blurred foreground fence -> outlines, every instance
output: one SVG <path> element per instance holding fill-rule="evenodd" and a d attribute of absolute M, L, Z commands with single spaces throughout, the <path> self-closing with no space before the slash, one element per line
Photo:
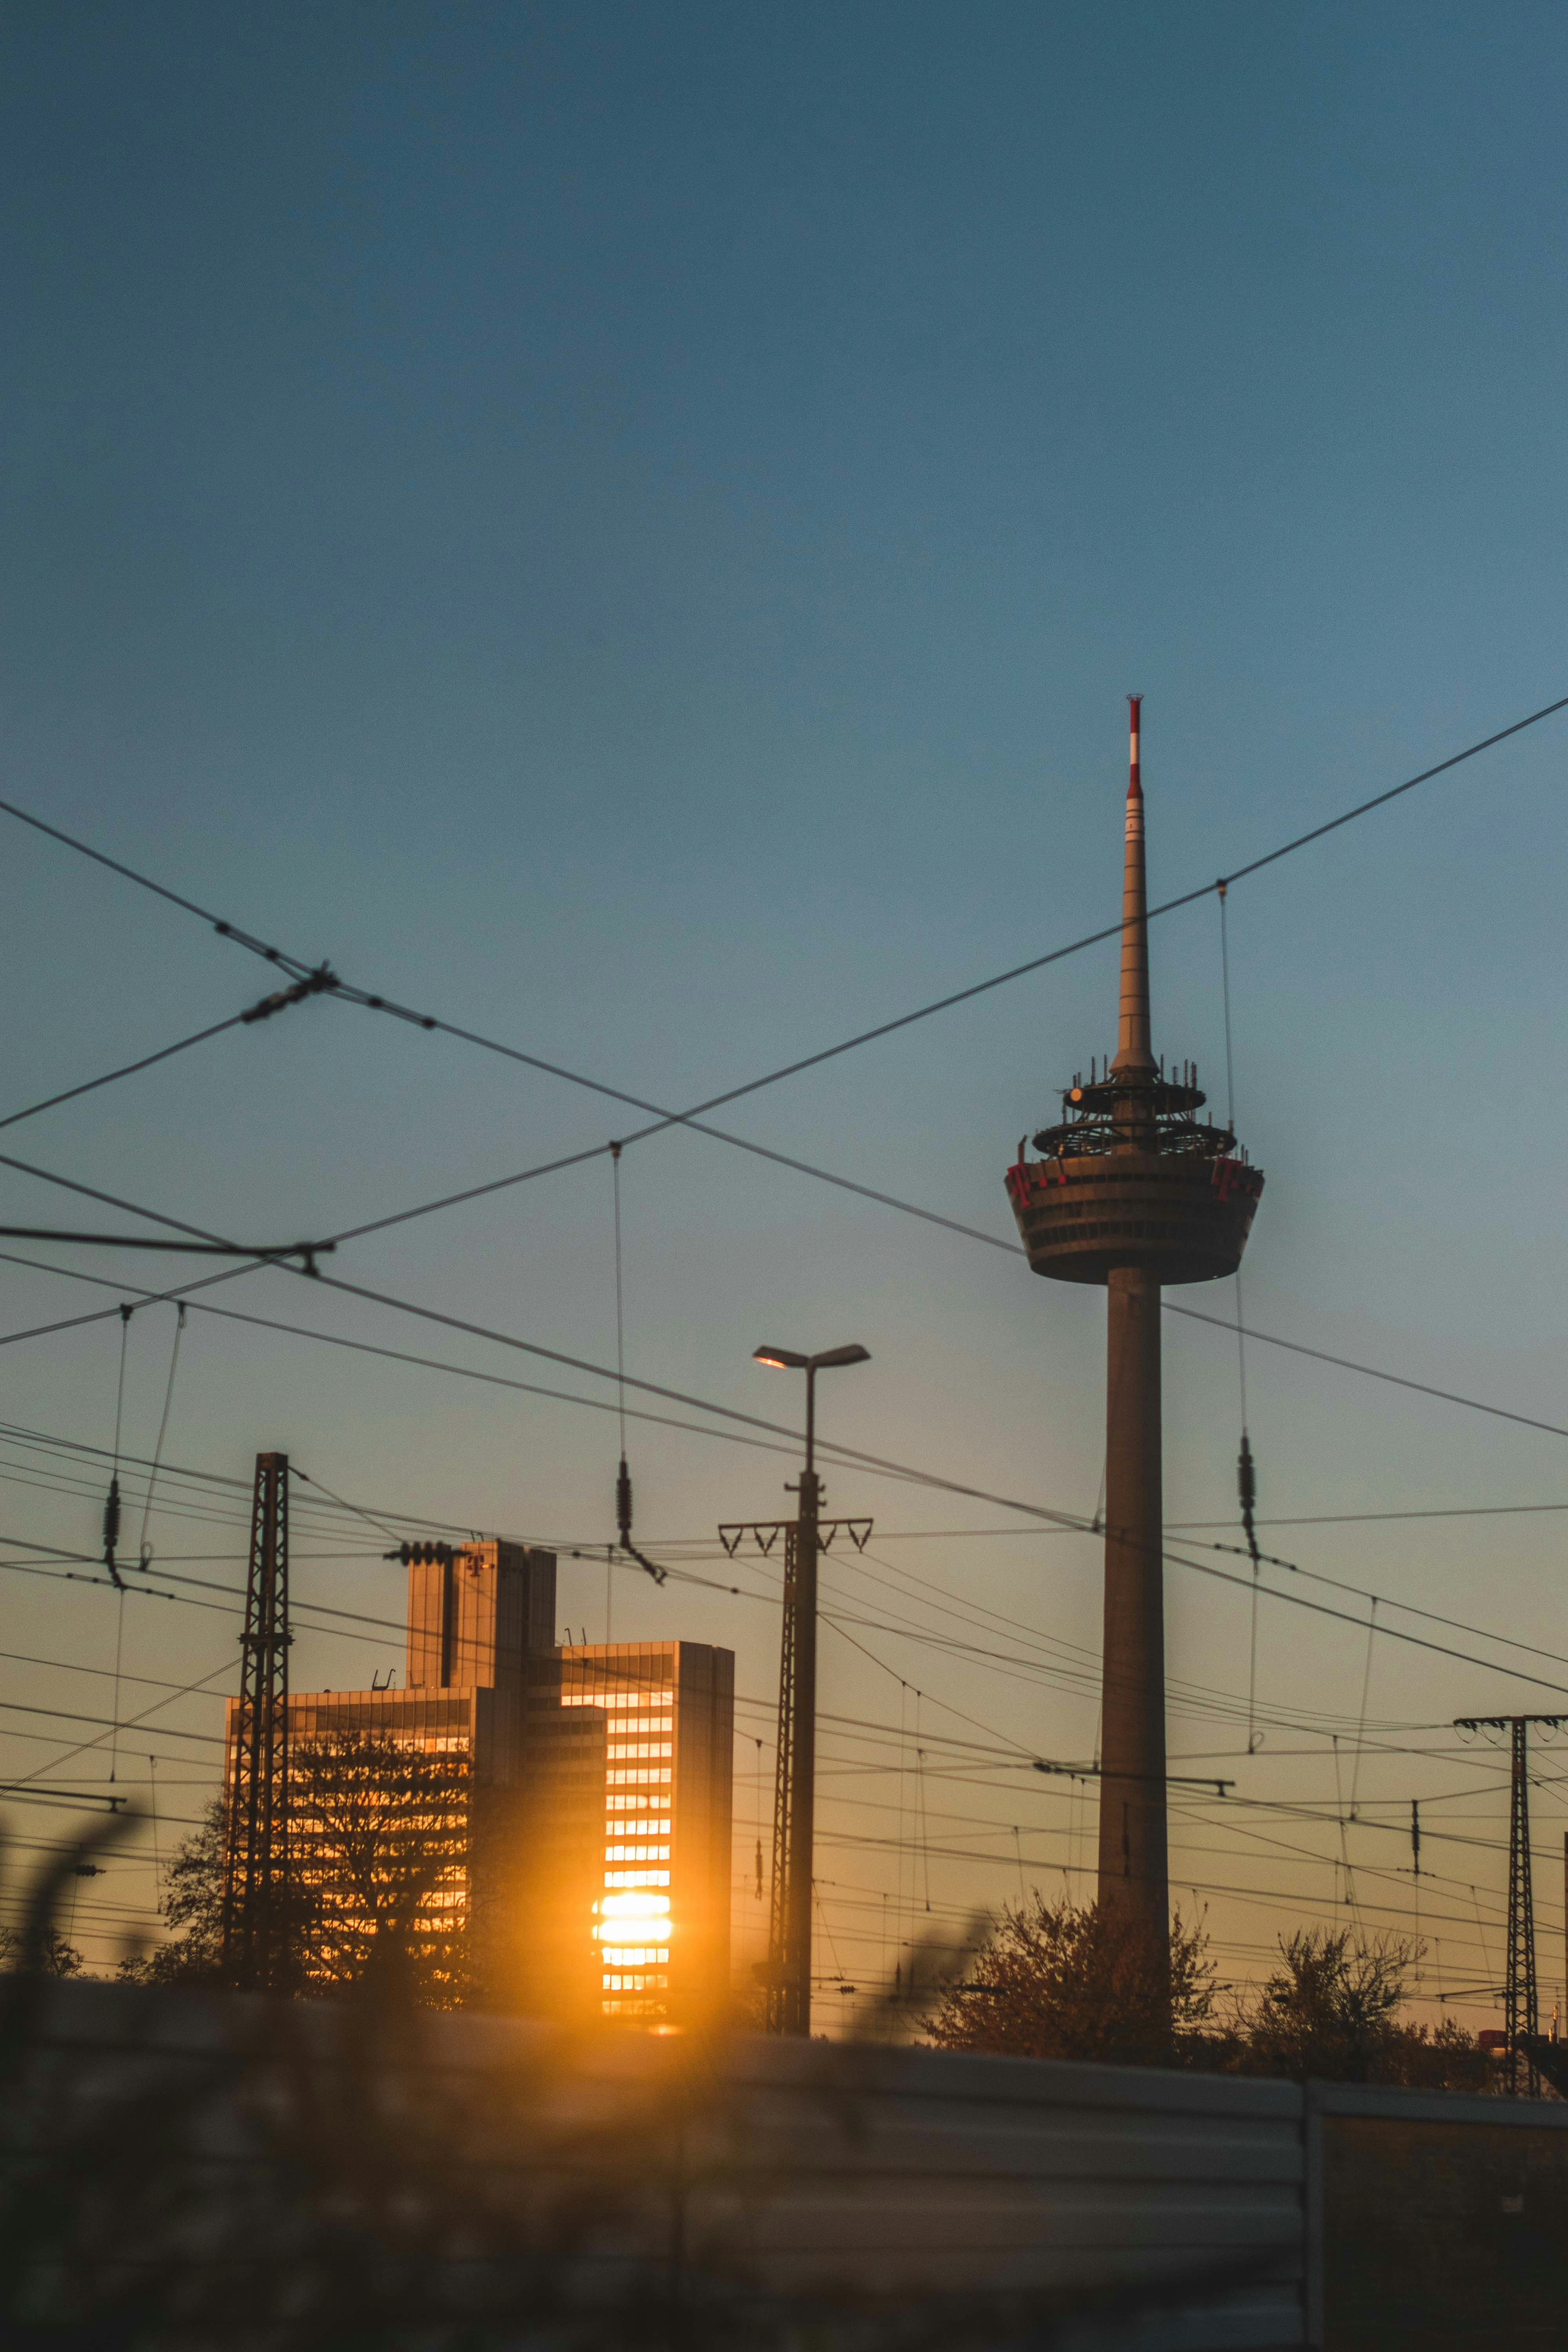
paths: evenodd
<path fill-rule="evenodd" d="M 606 2352 L 622 2346 L 841 2352 L 1026 2347 L 1057 2352 L 1231 2352 L 1320 2343 L 1349 2352 L 1564 2341 L 1558 2308 L 1568 2229 L 1568 2105 L 1371 2091 L 839 2045 L 610 2033 L 578 2040 L 516 2020 L 412 2011 L 394 1998 L 299 2004 L 13 1977 L 0 1979 L 0 2336 L 9 2352 L 414 2349 L 425 2352 Z"/>

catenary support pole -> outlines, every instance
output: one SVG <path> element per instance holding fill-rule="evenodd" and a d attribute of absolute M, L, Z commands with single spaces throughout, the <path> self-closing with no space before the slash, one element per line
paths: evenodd
<path fill-rule="evenodd" d="M 241 1668 L 241 1691 L 234 1714 L 226 1795 L 226 1860 L 222 1931 L 225 1976 L 243 1989 L 283 1990 L 289 1982 L 288 1692 L 289 1610 L 289 1459 L 279 1453 L 257 1455 Z"/>

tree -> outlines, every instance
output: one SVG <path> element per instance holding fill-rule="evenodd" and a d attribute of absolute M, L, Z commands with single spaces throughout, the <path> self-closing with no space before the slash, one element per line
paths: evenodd
<path fill-rule="evenodd" d="M 327 1990 L 357 1983 L 374 1962 L 405 1967 L 419 2000 L 435 2007 L 459 2006 L 468 1989 L 472 1958 L 470 1773 L 466 1750 L 428 1750 L 382 1733 L 353 1732 L 296 1743 L 290 1761 L 290 1870 L 302 1899 L 299 1965 L 308 1990 Z"/>
<path fill-rule="evenodd" d="M 148 1953 L 121 1961 L 119 1975 L 145 1984 L 222 1984 L 222 1927 L 225 1842 L 225 1807 L 220 1798 L 207 1804 L 194 1832 L 181 1843 L 165 1871 L 159 1903 L 159 1914 L 174 1934 Z"/>
<path fill-rule="evenodd" d="M 1368 1941 L 1345 1929 L 1310 1928 L 1279 1938 L 1279 1964 L 1256 1996 L 1238 2004 L 1234 2024 L 1235 2071 L 1305 2080 L 1312 2078 L 1431 2088 L 1476 2090 L 1490 2086 L 1485 2056 L 1458 2021 L 1445 2019 L 1435 2030 L 1399 2019 L 1421 1948 L 1405 1937 L 1383 1937 Z"/>
<path fill-rule="evenodd" d="M 1051 1903 L 1038 1888 L 1026 1903 L 1006 1906 L 963 1984 L 952 1987 L 927 2029 L 929 2040 L 940 2048 L 1027 2057 L 1170 2064 L 1209 2020 L 1214 2005 L 1213 1969 L 1203 1928 L 1184 1926 L 1178 1911 L 1171 1922 L 1168 1969 L 1152 1966 L 1138 1929 L 1095 1904 Z"/>
<path fill-rule="evenodd" d="M 63 1978 L 74 1977 L 81 1972 L 84 1964 L 82 1953 L 51 1925 L 43 1931 L 34 1960 L 44 1975 Z M 11 1971 L 24 1967 L 26 1957 L 26 1936 L 24 1929 L 7 1925 L 0 1927 L 0 1971 Z"/>
<path fill-rule="evenodd" d="M 347 1733 L 294 1743 L 289 1773 L 290 1884 L 283 1893 L 295 1983 L 307 1995 L 345 1989 L 390 1961 L 405 1972 L 416 2000 L 440 2008 L 459 2004 L 470 1986 L 475 1946 L 470 1893 L 471 1828 L 468 1759 L 461 1752 L 427 1751 L 381 1734 Z M 159 1908 L 173 1936 L 149 1954 L 122 1963 L 121 1974 L 141 1982 L 222 1985 L 226 1836 L 225 1803 L 216 1798 L 168 1865 Z"/>

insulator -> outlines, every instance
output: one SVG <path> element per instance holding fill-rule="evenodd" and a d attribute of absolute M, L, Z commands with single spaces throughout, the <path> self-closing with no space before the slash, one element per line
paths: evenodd
<path fill-rule="evenodd" d="M 113 1569 L 121 1525 L 121 1497 L 118 1478 L 116 1475 L 111 1479 L 104 1508 L 102 1528 L 105 1563 Z"/>
<path fill-rule="evenodd" d="M 633 1488 L 626 1461 L 624 1455 L 620 1460 L 616 1488 L 616 1517 L 620 1541 L 623 1548 L 629 1546 L 633 1519 Z"/>
<path fill-rule="evenodd" d="M 1257 1498 L 1256 1467 L 1247 1434 L 1244 1428 L 1242 1435 L 1237 1471 L 1240 1514 L 1249 1549 L 1255 1564 L 1258 1558 L 1254 1518 Z"/>

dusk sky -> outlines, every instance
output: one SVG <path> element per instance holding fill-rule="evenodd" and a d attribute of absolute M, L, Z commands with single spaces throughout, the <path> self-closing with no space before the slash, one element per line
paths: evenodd
<path fill-rule="evenodd" d="M 653 1103 L 679 1109 L 1115 921 L 1128 691 L 1141 691 L 1152 896 L 1201 885 L 1567 693 L 1565 15 L 1549 6 L 293 6 L 225 11 L 142 3 L 11 11 L 0 37 L 5 282 L 0 794 L 295 957 Z M 1246 1264 L 1246 1319 L 1261 1331 L 1567 1427 L 1562 1049 L 1564 712 L 1234 888 L 1229 911 L 1237 1123 L 1268 1182 Z M 1247 1593 L 1173 1564 L 1167 1577 L 1173 1751 L 1237 1785 L 1173 1821 L 1173 1885 L 1238 1982 L 1304 1917 L 1424 1934 L 1426 1994 L 1500 1982 L 1507 1759 L 1461 1751 L 1452 1717 L 1568 1706 L 1565 1440 L 1255 1343 L 1247 1362 L 1267 1549 L 1356 1590 L 1268 1578 L 1357 1622 L 1263 1601 L 1250 1757 Z M 1103 1299 L 1032 1278 L 1022 1260 L 689 1132 L 630 1146 L 622 1162 L 627 1370 L 795 1427 L 796 1389 L 749 1362 L 757 1343 L 871 1349 L 820 1391 L 829 1436 L 984 1493 L 1089 1517 L 1103 1464 Z M 1092 1858 L 1092 1799 L 1029 1768 L 1095 1753 L 1100 1547 L 989 1503 L 832 1466 L 829 1508 L 876 1515 L 865 1568 L 827 1564 L 822 1970 L 866 1986 L 912 1940 Z M 350 1005 L 316 1000 L 7 1130 L 8 1154 L 247 1244 L 323 1234 L 624 1135 L 642 1116 L 491 1054 Z M 238 1482 L 210 1525 L 153 1505 L 156 1557 L 233 1589 L 255 1452 L 275 1448 L 356 1504 L 582 1549 L 614 1538 L 615 1417 L 191 1312 L 168 1419 L 167 1461 Z M 1114 1044 L 1115 954 L 1102 945 L 715 1114 L 765 1146 L 1012 1241 L 1004 1171 L 1075 1071 Z M 237 1013 L 276 984 L 266 966 L 133 885 L 5 818 L 5 1115 Z M 339 1249 L 333 1275 L 604 1367 L 616 1351 L 610 1161 L 603 1158 Z M 738 1654 L 737 1926 L 749 1955 L 757 1759 L 770 1801 L 778 1586 L 716 1554 L 715 1523 L 785 1512 L 788 1457 L 632 1422 L 639 1541 L 721 1588 L 616 1571 L 614 1633 L 726 1643 Z M 97 1549 L 106 1464 L 5 1438 L 5 1776 L 95 1790 L 110 1773 L 115 1597 L 22 1570 Z M 0 1347 L 7 1428 L 112 1448 L 123 1296 L 194 1276 L 188 1261 L 5 1242 L 115 1290 L 5 1262 L 0 1337 L 107 1306 L 110 1319 Z M 1166 1317 L 1166 1515 L 1235 1543 L 1236 1341 Z M 614 1403 L 614 1384 L 263 1268 L 205 1295 L 215 1304 Z M 1155 1044 L 1226 1100 L 1218 914 L 1211 896 L 1154 928 Z M 221 1699 L 202 1696 L 120 1737 L 116 1784 L 158 1794 L 163 1859 L 216 1782 Z M 123 1715 L 201 1675 L 235 1688 L 234 1612 L 137 1601 L 123 1611 Z M 377 1526 L 300 1540 L 300 1595 L 395 1622 L 404 1596 Z M 163 1304 L 129 1327 L 122 1445 L 153 1453 L 175 1322 Z M 1562 1777 L 1544 1750 L 1535 1809 L 1542 1988 L 1563 1995 Z M 92 1966 L 153 1908 L 143 1832 L 76 1916 Z M 397 1635 L 302 1633 L 294 1685 L 360 1687 L 403 1659 Z M 135 1220 L 4 1169 L 5 1221 L 127 1233 Z M 563 1559 L 561 1622 L 604 1637 L 605 1569 Z M 29 1845 L 62 1835 L 69 1811 L 17 1801 L 10 1828 Z M 1414 1796 L 1427 1836 L 1416 1889 L 1405 1832 Z M 1233 1316 L 1232 1284 L 1172 1300 Z M 1398 1613 L 1406 1601 L 1531 1649 Z"/>

